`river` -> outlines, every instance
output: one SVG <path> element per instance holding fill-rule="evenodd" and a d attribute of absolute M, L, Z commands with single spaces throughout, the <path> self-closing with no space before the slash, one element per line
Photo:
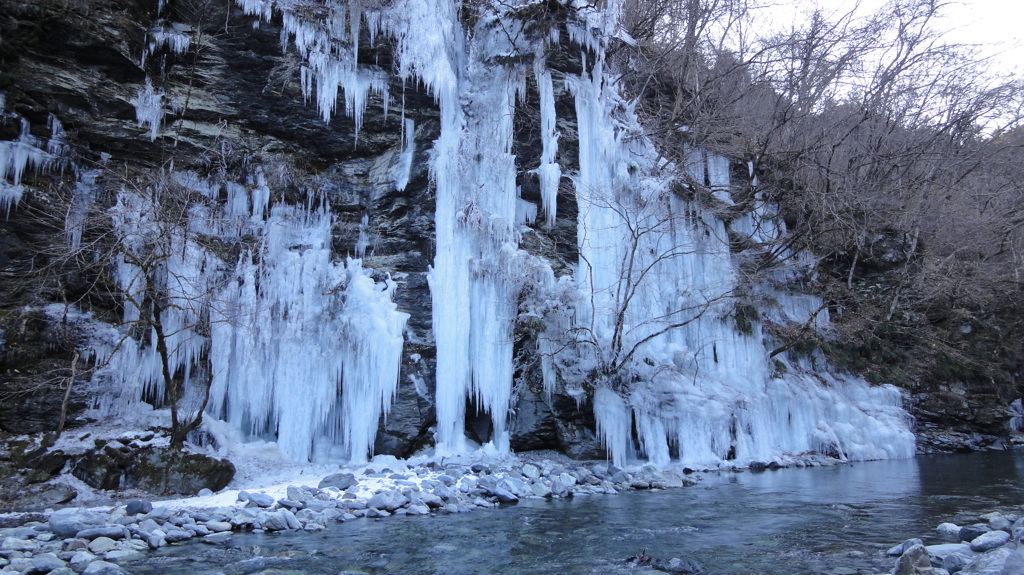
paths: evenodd
<path fill-rule="evenodd" d="M 698 486 L 683 489 L 558 500 L 525 500 L 514 506 L 456 515 L 393 517 L 380 520 L 356 520 L 316 533 L 238 534 L 223 548 L 193 543 L 162 548 L 128 570 L 142 574 L 357 574 L 533 574 L 638 573 L 624 560 L 642 550 L 657 558 L 683 557 L 699 562 L 709 574 L 822 574 L 847 575 L 889 572 L 895 560 L 883 556 L 885 549 L 910 537 L 922 537 L 931 544 L 935 526 L 961 512 L 979 512 L 1024 503 L 1024 451 L 925 456 L 913 459 L 858 463 L 834 467 L 735 473 L 706 474 Z"/>

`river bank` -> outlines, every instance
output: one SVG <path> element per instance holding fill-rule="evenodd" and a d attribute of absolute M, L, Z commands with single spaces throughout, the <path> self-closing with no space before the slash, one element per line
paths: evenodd
<path fill-rule="evenodd" d="M 18 525 L 0 530 L 0 575 L 33 573 L 82 574 L 121 573 L 123 567 L 145 559 L 147 552 L 187 541 L 225 546 L 236 533 L 315 532 L 329 529 L 332 525 L 362 519 L 382 519 L 390 516 L 456 514 L 514 504 L 525 499 L 539 500 L 611 495 L 627 491 L 676 489 L 697 485 L 705 475 L 689 469 L 660 470 L 651 464 L 620 469 L 604 461 L 578 462 L 554 453 L 499 458 L 467 457 L 403 460 L 382 456 L 361 467 L 342 466 L 324 475 L 325 466 L 298 467 L 298 475 L 267 486 L 273 475 L 250 472 L 232 487 L 187 498 L 168 500 L 134 499 L 123 504 L 88 507 L 69 507 L 49 513 L 6 514 L 6 522 Z M 799 466 L 836 465 L 835 459 L 812 454 L 799 459 Z M 779 467 L 757 466 L 758 470 Z M 254 485 L 244 489 L 236 485 Z"/>
<path fill-rule="evenodd" d="M 1022 501 L 1022 458 L 1015 453 L 933 457 L 753 473 L 670 473 L 696 484 L 687 489 L 671 489 L 672 477 L 651 468 L 608 469 L 606 462 L 574 462 L 553 457 L 485 462 L 466 460 L 404 462 L 383 458 L 360 468 L 281 469 L 277 476 L 241 466 L 238 486 L 205 497 L 139 503 L 77 510 L 102 523 L 83 526 L 66 540 L 52 531 L 49 519 L 76 515 L 76 510 L 24 517 L 30 523 L 0 532 L 0 546 L 9 562 L 0 569 L 20 573 L 34 559 L 58 565 L 48 553 L 65 563 L 68 575 L 89 559 L 95 572 L 173 575 L 270 573 L 288 563 L 290 572 L 332 575 L 344 573 L 632 573 L 638 569 L 626 560 L 645 551 L 666 567 L 673 558 L 697 561 L 708 573 L 873 575 L 890 572 L 897 558 L 884 556 L 894 537 L 915 537 L 961 510 L 974 514 Z M 566 488 L 565 494 L 519 496 L 519 505 L 500 504 L 497 488 L 558 485 Z M 284 480 L 258 489 L 238 489 L 259 477 Z M 442 507 L 427 504 L 442 486 L 452 493 Z M 346 488 L 319 483 L 334 473 L 339 484 L 356 480 Z M 607 480 L 618 497 L 599 497 Z M 105 533 L 81 530 L 111 527 L 121 529 Z M 415 515 L 420 504 L 430 509 L 428 515 Z"/>
<path fill-rule="evenodd" d="M 928 545 L 920 538 L 910 539 L 890 549 L 886 555 L 898 558 L 892 575 L 950 575 L 957 573 L 964 575 L 1024 575 L 1024 547 L 1021 542 L 1024 535 L 1024 519 L 1019 508 L 1005 512 L 996 511 L 979 515 L 965 514 L 955 519 L 956 522 L 943 522 L 936 527 L 933 537 L 944 542 Z"/>

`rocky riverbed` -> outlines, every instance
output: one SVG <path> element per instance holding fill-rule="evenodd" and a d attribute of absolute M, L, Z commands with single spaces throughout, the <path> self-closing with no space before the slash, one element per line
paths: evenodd
<path fill-rule="evenodd" d="M 200 493 L 200 497 L 168 501 L 133 500 L 124 505 L 91 508 L 71 507 L 52 512 L 8 516 L 8 522 L 24 521 L 20 526 L 0 529 L 0 575 L 73 574 L 101 575 L 131 572 L 131 564 L 145 559 L 148 550 L 190 541 L 222 546 L 237 532 L 321 531 L 335 522 L 382 518 L 394 515 L 425 515 L 441 513 L 457 513 L 515 503 L 524 498 L 560 498 L 619 493 L 628 490 L 671 489 L 697 484 L 701 475 L 661 470 L 649 465 L 626 470 L 604 463 L 581 463 L 543 459 L 513 465 L 491 463 L 453 464 L 426 463 L 410 466 L 398 460 L 366 467 L 360 472 L 345 471 L 326 475 L 311 483 L 259 490 L 228 490 Z"/>
<path fill-rule="evenodd" d="M 958 523 L 946 522 L 939 525 L 936 529 L 937 538 L 946 542 L 926 546 L 922 539 L 910 539 L 890 549 L 887 554 L 898 558 L 892 575 L 951 575 L 957 573 L 964 575 L 1024 575 L 1024 513 L 1018 512 L 994 512 L 977 516 L 965 516 L 957 519 Z"/>

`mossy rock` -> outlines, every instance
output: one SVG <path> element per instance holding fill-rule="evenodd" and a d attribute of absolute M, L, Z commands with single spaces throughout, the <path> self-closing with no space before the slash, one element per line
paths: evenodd
<path fill-rule="evenodd" d="M 224 488 L 234 476 L 235 468 L 230 461 L 166 448 L 116 449 L 108 445 L 100 449 L 89 451 L 78 458 L 72 470 L 74 475 L 92 487 L 100 489 L 117 489 L 134 488 L 160 495 L 194 495 L 204 488 L 216 491 Z"/>
<path fill-rule="evenodd" d="M 140 452 L 135 464 L 126 477 L 125 487 L 133 487 L 160 494 L 173 494 L 194 495 L 204 488 L 214 491 L 218 491 L 226 487 L 235 474 L 235 467 L 229 460 L 212 458 L 201 454 L 189 453 L 168 449 L 147 449 Z"/>

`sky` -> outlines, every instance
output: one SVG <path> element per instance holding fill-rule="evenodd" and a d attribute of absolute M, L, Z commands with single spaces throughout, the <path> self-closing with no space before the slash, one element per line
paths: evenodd
<path fill-rule="evenodd" d="M 1020 0 L 953 0 L 944 10 L 946 15 L 938 24 L 948 31 L 948 38 L 955 42 L 983 45 L 983 53 L 994 57 L 998 67 L 1005 71 L 1024 71 L 1024 33 L 1020 32 L 1024 24 L 1024 3 Z M 883 0 L 797 0 L 793 3 L 785 2 L 772 8 L 773 18 L 777 23 L 784 23 L 793 18 L 802 10 L 806 11 L 817 6 L 843 14 L 859 4 L 863 14 L 872 12 L 884 4 Z"/>

